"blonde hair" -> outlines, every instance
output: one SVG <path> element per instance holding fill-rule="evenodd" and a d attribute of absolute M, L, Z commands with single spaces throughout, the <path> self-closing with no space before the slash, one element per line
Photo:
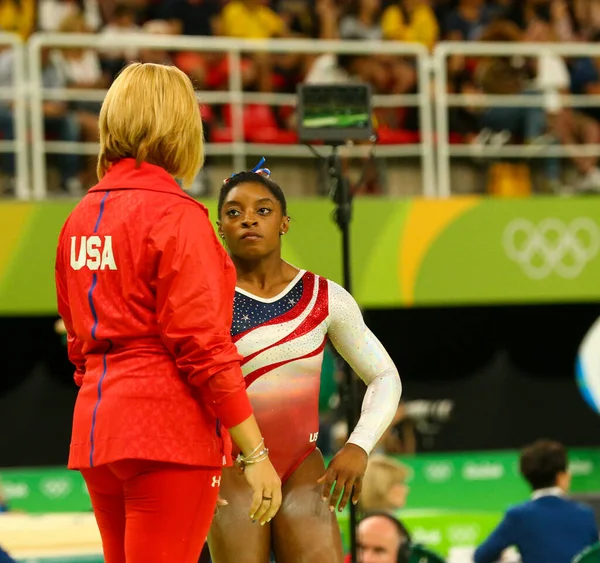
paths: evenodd
<path fill-rule="evenodd" d="M 409 474 L 408 468 L 403 464 L 392 458 L 382 455 L 375 455 L 370 457 L 365 475 L 363 479 L 360 501 L 362 510 L 366 512 L 385 510 L 389 509 L 389 504 L 387 500 L 387 496 L 390 490 L 394 485 L 403 484 L 407 478 Z"/>
<path fill-rule="evenodd" d="M 124 69 L 111 86 L 103 103 L 99 119 L 100 145 L 97 172 L 100 179 L 104 176 L 112 164 L 124 158 L 135 158 L 138 165 L 145 162 L 162 167 L 174 177 L 183 179 L 185 185 L 190 185 L 204 161 L 202 121 L 199 107 L 190 79 L 177 67 L 155 64 L 133 63 Z"/>

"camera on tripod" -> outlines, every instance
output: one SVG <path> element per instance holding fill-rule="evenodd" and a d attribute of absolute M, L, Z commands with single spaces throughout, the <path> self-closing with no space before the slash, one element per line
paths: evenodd
<path fill-rule="evenodd" d="M 303 84 L 298 87 L 298 133 L 300 141 L 305 143 L 320 142 L 329 145 L 339 146 L 351 141 L 365 141 L 371 139 L 373 133 L 371 88 L 368 84 L 352 83 L 350 84 Z"/>

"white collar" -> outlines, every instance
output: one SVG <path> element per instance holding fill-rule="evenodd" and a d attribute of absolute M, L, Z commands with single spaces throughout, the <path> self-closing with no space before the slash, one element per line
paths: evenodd
<path fill-rule="evenodd" d="M 559 487 L 551 487 L 547 488 L 539 489 L 533 492 L 532 496 L 532 500 L 536 500 L 543 497 L 550 496 L 556 496 L 561 497 L 565 494 L 563 490 Z"/>

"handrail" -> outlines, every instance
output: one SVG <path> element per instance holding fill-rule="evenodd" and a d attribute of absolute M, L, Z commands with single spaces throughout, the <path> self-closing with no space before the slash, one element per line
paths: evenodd
<path fill-rule="evenodd" d="M 43 48 L 83 47 L 101 50 L 107 48 L 125 48 L 166 49 L 170 51 L 225 52 L 229 59 L 229 90 L 222 92 L 197 92 L 199 100 L 205 103 L 230 103 L 232 110 L 232 144 L 206 145 L 206 154 L 225 154 L 234 156 L 233 169 L 240 170 L 246 168 L 246 156 L 265 153 L 283 156 L 308 157 L 312 154 L 304 146 L 256 145 L 244 142 L 243 111 L 244 104 L 257 103 L 272 105 L 290 105 L 295 103 L 296 95 L 248 93 L 242 91 L 241 57 L 243 53 L 263 52 L 320 54 L 324 53 L 351 54 L 380 53 L 384 54 L 410 56 L 416 59 L 419 87 L 418 95 L 406 95 L 374 96 L 374 107 L 418 106 L 420 111 L 421 140 L 420 144 L 377 147 L 378 155 L 394 157 L 419 156 L 422 162 L 423 195 L 435 196 L 435 171 L 429 75 L 429 56 L 426 48 L 419 44 L 373 41 L 358 42 L 325 40 L 316 42 L 308 39 L 242 40 L 214 37 L 159 36 L 138 34 L 111 36 L 80 34 L 36 33 L 29 39 L 28 48 L 31 85 L 31 112 L 34 185 L 33 189 L 34 197 L 40 199 L 46 196 L 45 148 L 59 154 L 68 151 L 84 154 L 95 154 L 97 144 L 50 142 L 44 140 L 42 105 L 44 100 L 55 99 L 102 101 L 105 90 L 87 90 L 43 89 L 41 72 L 41 52 Z M 355 147 L 348 150 L 348 154 L 362 154 L 363 148 Z"/>
<path fill-rule="evenodd" d="M 557 146 L 538 146 L 505 145 L 500 147 L 473 145 L 449 145 L 448 109 L 452 107 L 479 106 L 514 107 L 542 107 L 547 98 L 542 94 L 508 96 L 477 94 L 450 94 L 447 90 L 447 58 L 453 55 L 474 56 L 519 56 L 536 57 L 549 54 L 567 57 L 600 56 L 600 44 L 580 43 L 535 44 L 531 43 L 442 42 L 437 45 L 432 56 L 422 45 L 397 42 L 284 39 L 258 41 L 211 37 L 162 36 L 137 34 L 117 36 L 45 33 L 34 34 L 26 45 L 14 34 L 0 33 L 0 44 L 9 45 L 15 52 L 13 85 L 0 87 L 0 100 L 14 101 L 15 141 L 0 140 L 0 152 L 16 152 L 16 197 L 22 199 L 46 197 L 46 151 L 59 154 L 74 153 L 89 155 L 97 154 L 97 143 L 72 143 L 61 141 L 44 141 L 43 101 L 50 100 L 102 101 L 107 91 L 100 89 L 43 89 L 41 51 L 45 48 L 80 47 L 98 49 L 131 47 L 174 51 L 223 52 L 229 57 L 229 82 L 226 91 L 197 91 L 198 102 L 210 104 L 232 104 L 232 142 L 228 144 L 206 144 L 207 155 L 233 156 L 233 169 L 245 169 L 247 156 L 271 155 L 294 158 L 308 158 L 312 154 L 302 145 L 267 145 L 245 143 L 242 111 L 245 104 L 296 105 L 296 94 L 242 92 L 241 58 L 244 53 L 262 52 L 319 54 L 326 53 L 352 54 L 375 53 L 413 57 L 416 61 L 419 88 L 417 94 L 373 96 L 374 107 L 414 106 L 419 108 L 421 136 L 420 144 L 379 146 L 376 154 L 385 158 L 421 157 L 424 196 L 447 196 L 451 195 L 450 174 L 450 158 L 455 157 L 491 157 L 536 159 L 551 157 L 600 156 L 600 145 Z M 560 95 L 563 106 L 600 107 L 600 95 Z M 350 156 L 365 154 L 366 147 L 358 146 L 345 149 Z M 32 142 L 27 143 L 27 102 L 29 101 Z M 29 157 L 31 153 L 33 184 L 29 182 Z M 437 145 L 434 151 L 434 118 L 435 116 Z M 433 96 L 430 79 L 433 70 Z M 316 147 L 323 155 L 327 149 Z"/>
<path fill-rule="evenodd" d="M 27 119 L 25 67 L 25 61 L 24 46 L 20 37 L 13 33 L 0 32 L 0 45 L 11 47 L 14 57 L 12 68 L 12 86 L 0 87 L 0 100 L 13 104 L 14 140 L 4 140 L 0 142 L 0 153 L 14 152 L 15 164 L 15 197 L 20 200 L 26 200 L 30 198 L 30 190 L 27 133 Z"/>

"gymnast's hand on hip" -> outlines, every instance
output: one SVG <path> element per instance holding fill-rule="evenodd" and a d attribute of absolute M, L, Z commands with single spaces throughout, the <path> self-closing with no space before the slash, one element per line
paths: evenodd
<path fill-rule="evenodd" d="M 253 500 L 250 512 L 250 518 L 254 521 L 259 521 L 262 526 L 271 520 L 280 508 L 282 500 L 281 481 L 271 462 L 268 457 L 257 463 L 245 466 L 243 473 L 248 483 L 253 490 Z"/>
<path fill-rule="evenodd" d="M 332 459 L 323 476 L 319 478 L 317 482 L 324 485 L 323 489 L 322 500 L 329 503 L 330 512 L 334 511 L 339 502 L 338 511 L 343 511 L 351 495 L 353 504 L 358 502 L 362 486 L 362 480 L 367 467 L 368 455 L 362 448 L 347 442 Z"/>

